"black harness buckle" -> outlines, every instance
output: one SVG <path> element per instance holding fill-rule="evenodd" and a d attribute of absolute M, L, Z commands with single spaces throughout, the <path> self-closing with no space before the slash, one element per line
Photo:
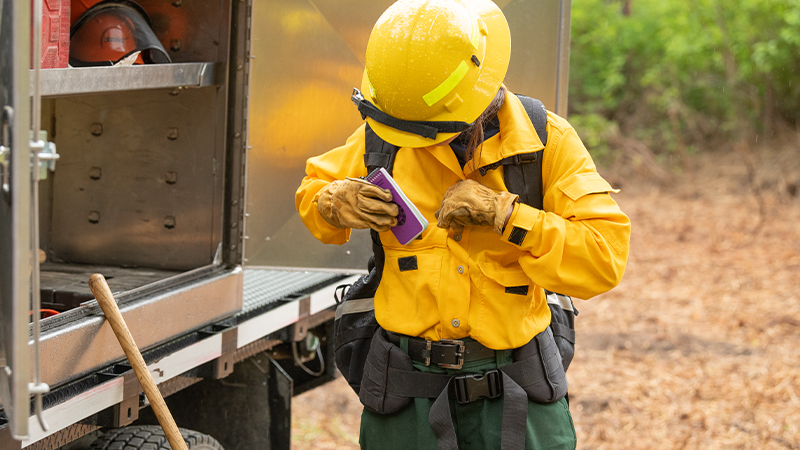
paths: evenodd
<path fill-rule="evenodd" d="M 502 375 L 498 370 L 494 369 L 479 375 L 466 375 L 454 377 L 453 384 L 456 399 L 458 403 L 463 404 L 472 402 L 482 398 L 494 399 L 502 395 L 503 390 Z"/>

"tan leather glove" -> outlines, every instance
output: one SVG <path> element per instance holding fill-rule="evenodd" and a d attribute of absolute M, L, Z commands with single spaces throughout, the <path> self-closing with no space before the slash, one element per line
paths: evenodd
<path fill-rule="evenodd" d="M 441 228 L 451 228 L 460 233 L 465 226 L 492 226 L 495 232 L 502 235 L 508 213 L 514 203 L 518 199 L 518 195 L 503 191 L 497 192 L 473 180 L 468 179 L 459 182 L 452 186 L 446 191 L 440 209 L 434 214 L 438 220 L 437 226 Z"/>
<path fill-rule="evenodd" d="M 364 180 L 352 178 L 347 179 L 334 181 L 320 191 L 317 202 L 318 211 L 327 222 L 340 229 L 352 228 L 363 229 L 370 228 L 379 232 L 385 232 L 397 224 L 398 206 L 392 202 L 392 195 L 389 190 L 383 189 Z"/>

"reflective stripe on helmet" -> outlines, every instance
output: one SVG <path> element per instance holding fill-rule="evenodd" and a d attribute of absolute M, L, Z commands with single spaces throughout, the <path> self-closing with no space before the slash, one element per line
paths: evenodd
<path fill-rule="evenodd" d="M 455 88 L 462 80 L 468 72 L 468 66 L 466 62 L 462 60 L 458 67 L 449 75 L 447 79 L 438 86 L 422 97 L 428 106 L 432 106 L 454 90 Z"/>
<path fill-rule="evenodd" d="M 480 49 L 479 48 L 479 41 L 480 31 L 479 33 L 480 28 L 478 24 L 478 22 L 473 20 L 472 24 L 471 43 L 476 50 Z"/>

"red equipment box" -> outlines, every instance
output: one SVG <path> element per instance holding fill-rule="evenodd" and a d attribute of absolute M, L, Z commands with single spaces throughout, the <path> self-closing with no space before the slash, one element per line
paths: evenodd
<path fill-rule="evenodd" d="M 68 68 L 69 54 L 70 26 L 70 0 L 37 0 L 42 2 L 42 9 L 43 13 L 42 22 L 41 55 L 41 66 L 43 69 L 50 68 Z M 34 11 L 33 0 L 31 2 L 31 11 Z M 36 55 L 35 50 L 31 54 Z"/>

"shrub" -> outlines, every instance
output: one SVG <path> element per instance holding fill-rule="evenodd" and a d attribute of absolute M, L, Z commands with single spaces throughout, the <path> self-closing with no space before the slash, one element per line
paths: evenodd
<path fill-rule="evenodd" d="M 599 156 L 612 151 L 607 138 L 609 126 L 598 119 L 613 123 L 623 135 L 642 140 L 655 154 L 686 153 L 693 148 L 705 148 L 708 141 L 723 139 L 739 141 L 754 138 L 754 134 L 769 137 L 781 123 L 794 127 L 800 117 L 800 82 L 794 80 L 800 72 L 800 1 L 790 0 L 573 0 L 569 107 L 572 121 L 586 125 L 587 144 Z"/>

